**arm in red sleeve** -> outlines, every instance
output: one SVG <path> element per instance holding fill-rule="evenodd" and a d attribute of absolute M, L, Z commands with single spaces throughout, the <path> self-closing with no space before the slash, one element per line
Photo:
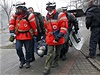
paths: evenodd
<path fill-rule="evenodd" d="M 12 15 L 9 22 L 9 29 L 10 33 L 14 33 L 15 29 L 16 19 L 15 20 L 15 15 Z"/>
<path fill-rule="evenodd" d="M 34 31 L 34 35 L 38 35 L 37 27 L 35 18 L 34 14 L 30 14 L 29 16 L 29 20 L 30 24 Z"/>

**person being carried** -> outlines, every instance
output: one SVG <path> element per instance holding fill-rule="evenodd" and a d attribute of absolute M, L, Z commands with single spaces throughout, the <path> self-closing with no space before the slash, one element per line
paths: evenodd
<path fill-rule="evenodd" d="M 33 13 L 35 17 L 37 27 L 38 35 L 35 37 L 33 37 L 31 45 L 31 55 L 30 62 L 33 62 L 35 60 L 34 53 L 35 52 L 37 52 L 37 46 L 35 44 L 42 39 L 40 38 L 43 37 L 45 35 L 44 22 L 43 16 L 40 14 L 42 13 L 36 12 L 35 13 L 33 7 L 29 7 L 28 10 L 29 13 Z"/>

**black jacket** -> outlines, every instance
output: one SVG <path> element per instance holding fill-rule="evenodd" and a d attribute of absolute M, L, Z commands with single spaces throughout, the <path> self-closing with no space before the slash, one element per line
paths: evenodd
<path fill-rule="evenodd" d="M 45 33 L 44 24 L 44 20 L 42 15 L 40 14 L 42 13 L 36 12 L 33 13 L 35 16 L 37 26 L 38 34 L 40 35 L 44 35 Z"/>
<path fill-rule="evenodd" d="M 87 9 L 85 13 L 86 15 L 86 27 L 88 30 L 90 26 L 92 28 L 90 29 L 100 27 L 100 6 L 98 5 L 93 5 Z"/>
<path fill-rule="evenodd" d="M 69 32 L 70 32 L 70 30 L 71 32 L 73 25 L 75 30 L 79 30 L 78 23 L 78 22 L 75 16 L 70 13 L 67 13 L 66 16 L 68 19 L 68 28 Z"/>

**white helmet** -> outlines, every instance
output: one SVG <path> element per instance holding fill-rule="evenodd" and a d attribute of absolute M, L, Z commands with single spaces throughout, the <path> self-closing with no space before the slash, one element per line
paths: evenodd
<path fill-rule="evenodd" d="M 67 11 L 68 7 L 62 7 L 63 12 L 64 11 Z"/>
<path fill-rule="evenodd" d="M 38 51 L 37 51 L 39 56 L 43 56 L 44 53 L 46 48 L 44 47 L 46 46 L 41 46 Z"/>
<path fill-rule="evenodd" d="M 48 2 L 46 5 L 46 9 L 49 8 L 55 9 L 56 7 L 56 3 L 54 2 Z"/>
<path fill-rule="evenodd" d="M 41 56 L 43 56 L 44 52 L 43 50 L 39 49 L 38 51 L 38 55 Z"/>

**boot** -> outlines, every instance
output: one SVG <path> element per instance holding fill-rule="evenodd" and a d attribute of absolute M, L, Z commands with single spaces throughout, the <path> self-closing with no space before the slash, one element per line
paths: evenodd
<path fill-rule="evenodd" d="M 53 63 L 51 67 L 54 68 L 58 66 L 58 63 Z"/>
<path fill-rule="evenodd" d="M 25 67 L 28 68 L 30 68 L 30 64 L 31 63 L 27 62 Z"/>
<path fill-rule="evenodd" d="M 63 55 L 62 57 L 62 61 L 65 61 L 66 59 L 66 55 Z"/>
<path fill-rule="evenodd" d="M 35 56 L 34 58 L 30 58 L 30 62 L 36 61 L 35 60 Z"/>
<path fill-rule="evenodd" d="M 100 53 L 99 53 L 96 55 L 100 57 Z"/>
<path fill-rule="evenodd" d="M 50 74 L 50 69 L 44 69 L 43 74 L 43 75 L 47 75 Z"/>
<path fill-rule="evenodd" d="M 19 66 L 19 68 L 23 68 L 23 65 L 26 63 L 21 62 Z"/>
<path fill-rule="evenodd" d="M 85 57 L 88 59 L 89 58 L 95 59 L 95 56 L 91 55 L 89 55 Z"/>
<path fill-rule="evenodd" d="M 99 54 L 98 52 L 97 56 L 100 57 L 100 50 L 99 48 Z"/>

